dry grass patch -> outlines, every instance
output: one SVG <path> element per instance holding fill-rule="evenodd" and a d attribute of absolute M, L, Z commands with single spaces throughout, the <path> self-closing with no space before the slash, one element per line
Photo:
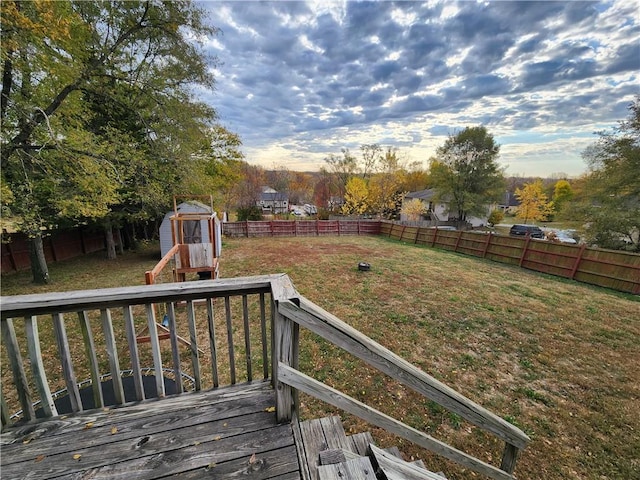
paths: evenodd
<path fill-rule="evenodd" d="M 636 365 L 640 362 L 640 302 L 634 297 L 490 262 L 373 237 L 226 239 L 220 271 L 225 277 L 284 272 L 290 275 L 299 293 L 465 395 L 522 428 L 533 440 L 518 461 L 516 475 L 520 478 L 571 479 L 606 479 L 639 478 L 640 424 L 639 416 L 640 378 Z M 502 445 L 476 428 L 309 333 L 302 332 L 301 369 L 323 381 L 450 444 L 497 464 L 502 452 Z M 52 266 L 53 291 L 144 283 L 144 274 L 159 258 L 148 252 L 140 258 L 130 254 L 116 264 L 97 257 Z M 424 459 L 432 469 L 442 469 L 451 480 L 469 478 L 473 474 L 374 428 L 374 437 L 384 446 L 398 444 L 406 455 Z M 45 290 L 30 286 L 24 275 L 3 276 L 3 295 Z M 303 395 L 303 415 L 313 417 L 335 412 L 332 408 Z M 372 428 L 355 418 L 343 415 L 347 428 L 356 431 Z M 356 265 L 363 260 L 372 264 L 369 272 L 359 272 Z"/>

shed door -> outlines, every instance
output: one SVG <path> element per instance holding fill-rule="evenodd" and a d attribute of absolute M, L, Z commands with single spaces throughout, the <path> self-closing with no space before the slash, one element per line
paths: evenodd
<path fill-rule="evenodd" d="M 182 222 L 183 228 L 183 240 L 185 244 L 190 244 L 202 243 L 201 220 L 187 220 Z"/>

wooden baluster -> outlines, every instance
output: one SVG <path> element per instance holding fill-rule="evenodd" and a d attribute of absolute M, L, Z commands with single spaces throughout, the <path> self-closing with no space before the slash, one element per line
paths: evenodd
<path fill-rule="evenodd" d="M 219 381 L 217 363 L 217 351 L 215 329 L 215 320 L 213 306 L 213 299 L 207 299 L 207 309 L 208 331 L 211 354 L 213 387 L 215 388 L 219 386 Z"/>
<path fill-rule="evenodd" d="M 77 313 L 85 347 L 85 353 L 90 365 L 90 374 L 92 382 L 92 386 L 94 401 L 94 407 L 99 408 L 104 407 L 104 400 L 101 385 L 101 378 L 99 370 L 99 365 L 97 360 L 95 344 L 89 319 L 86 311 L 79 311 Z"/>
<path fill-rule="evenodd" d="M 230 298 L 229 296 L 225 296 L 225 312 L 227 329 L 227 333 L 229 356 L 231 383 L 233 386 L 236 382 L 235 359 L 232 325 Z"/>
<path fill-rule="evenodd" d="M 31 394 L 29 388 L 28 383 L 13 324 L 13 320 L 10 318 L 0 321 L 2 336 L 4 340 L 10 365 L 19 399 L 25 420 L 31 420 L 35 419 L 35 412 L 33 407 Z"/>
<path fill-rule="evenodd" d="M 105 342 L 110 369 L 116 404 L 123 404 L 126 402 L 122 383 L 121 373 L 117 348 L 112 322 L 111 314 L 109 309 L 103 309 L 100 311 L 101 315 L 102 327 L 105 338 Z"/>
<path fill-rule="evenodd" d="M 41 400 L 41 407 L 46 417 L 57 416 L 58 414 L 54 401 L 51 394 L 43 363 L 38 330 L 37 317 L 25 317 L 25 331 L 27 338 L 27 342 L 32 372 L 34 376 L 35 385 Z"/>
<path fill-rule="evenodd" d="M 3 430 L 5 426 L 11 425 L 10 413 L 7 405 L 4 398 L 1 388 L 0 389 L 0 423 Z"/>
<path fill-rule="evenodd" d="M 73 368 L 71 355 L 63 317 L 61 313 L 52 314 L 54 331 L 54 335 L 58 346 L 63 374 L 72 410 L 74 412 L 82 411 L 83 407 L 79 392 L 78 385 Z"/>
<path fill-rule="evenodd" d="M 176 385 L 176 393 L 182 393 L 183 389 L 181 369 L 180 362 L 178 341 L 177 328 L 175 316 L 175 311 L 174 302 L 166 303 L 166 310 L 169 321 L 170 339 L 175 381 Z"/>
<path fill-rule="evenodd" d="M 155 304 L 146 304 L 145 306 L 146 310 L 147 322 L 152 352 L 155 374 L 157 396 L 160 398 L 165 396 L 165 389 L 163 375 L 163 368 L 157 329 L 155 311 Z"/>
<path fill-rule="evenodd" d="M 135 395 L 136 400 L 140 401 L 145 399 L 145 395 L 142 378 L 139 353 L 134 321 L 133 314 L 131 306 L 125 306 L 123 309 L 123 314 L 127 339 L 131 360 L 132 374 L 134 382 Z"/>
<path fill-rule="evenodd" d="M 190 335 L 190 346 L 191 358 L 195 382 L 195 390 L 200 391 L 202 387 L 201 382 L 201 377 L 199 353 L 198 348 L 195 315 L 194 304 L 192 300 L 187 301 L 187 318 Z M 207 299 L 207 303 L 210 303 L 210 299 Z"/>
<path fill-rule="evenodd" d="M 245 342 L 245 352 L 247 368 L 247 381 L 252 381 L 252 372 L 251 357 L 252 359 L 251 350 L 250 334 L 249 325 L 249 321 L 248 302 L 247 295 L 242 295 L 243 315 L 244 330 Z"/>

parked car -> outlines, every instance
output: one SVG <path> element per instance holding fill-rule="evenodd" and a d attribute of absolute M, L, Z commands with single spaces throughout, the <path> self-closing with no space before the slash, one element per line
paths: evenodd
<path fill-rule="evenodd" d="M 516 224 L 511 227 L 510 231 L 510 235 L 515 236 L 529 236 L 532 238 L 544 239 L 545 235 L 543 231 L 539 227 L 535 225 L 520 224 Z"/>

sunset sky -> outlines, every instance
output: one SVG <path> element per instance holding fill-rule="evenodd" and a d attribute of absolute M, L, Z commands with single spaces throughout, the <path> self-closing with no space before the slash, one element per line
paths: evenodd
<path fill-rule="evenodd" d="M 246 160 L 253 164 L 297 170 L 317 170 L 329 153 L 338 154 L 344 146 L 359 155 L 360 144 L 376 143 L 397 147 L 405 158 L 426 164 L 437 148 L 452 134 L 466 126 L 485 125 L 501 146 L 500 162 L 508 175 L 545 176 L 562 172 L 575 177 L 587 169 L 580 152 L 597 138 L 594 132 L 610 128 L 628 116 L 627 107 L 640 90 L 640 2 L 631 0 L 591 2 L 571 1 L 358 2 L 354 1 L 264 2 L 200 1 L 210 13 L 211 23 L 222 30 L 218 36 L 204 41 L 207 52 L 220 60 L 215 72 L 218 81 L 215 91 L 201 91 L 197 94 L 216 108 L 224 125 L 241 136 Z"/>

